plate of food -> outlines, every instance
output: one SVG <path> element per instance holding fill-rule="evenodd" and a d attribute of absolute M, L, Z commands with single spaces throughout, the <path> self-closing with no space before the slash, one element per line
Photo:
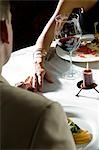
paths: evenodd
<path fill-rule="evenodd" d="M 99 125 L 97 119 L 98 121 L 98 115 L 96 111 L 86 108 L 84 108 L 76 106 L 65 106 L 67 107 L 63 107 L 64 111 L 66 112 L 68 120 L 68 124 L 72 133 L 77 149 L 78 150 L 98 150 L 99 148 L 99 135 L 97 131 L 99 131 Z"/>
<path fill-rule="evenodd" d="M 95 36 L 92 34 L 85 34 L 87 35 L 83 35 L 81 38 L 81 42 L 80 46 L 77 50 L 73 51 L 72 57 L 72 61 L 77 62 L 86 62 L 99 61 L 99 34 L 96 34 Z M 69 54 L 64 48 L 64 43 L 61 43 L 61 45 L 59 44 L 57 44 L 56 48 L 56 52 L 58 56 L 66 60 L 70 60 Z"/>

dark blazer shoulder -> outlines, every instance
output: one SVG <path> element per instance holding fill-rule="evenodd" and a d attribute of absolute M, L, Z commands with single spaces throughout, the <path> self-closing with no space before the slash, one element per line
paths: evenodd
<path fill-rule="evenodd" d="M 63 110 L 63 109 L 59 103 L 55 102 L 51 104 L 45 109 L 40 117 L 38 125 L 36 128 L 36 130 L 33 140 L 32 138 L 32 143 L 31 148 L 35 149 L 34 150 L 38 149 L 38 150 L 42 149 L 51 150 L 76 150 L 74 141 L 72 135 L 68 126 L 67 121 L 66 115 Z"/>

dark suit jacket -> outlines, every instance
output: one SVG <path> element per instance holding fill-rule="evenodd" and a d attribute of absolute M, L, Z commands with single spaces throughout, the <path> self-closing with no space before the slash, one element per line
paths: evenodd
<path fill-rule="evenodd" d="M 42 149 L 49 150 L 75 150 L 75 145 L 70 131 L 66 122 L 66 115 L 63 110 L 61 106 L 56 102 L 51 101 L 42 96 L 19 88 L 13 87 L 11 87 L 0 75 L 0 100 L 1 120 L 1 132 L 0 130 L 1 136 L 1 149 L 4 150 L 12 150 L 10 149 L 16 150 L 21 149 L 25 150 L 29 149 L 38 150 L 44 150 Z"/>

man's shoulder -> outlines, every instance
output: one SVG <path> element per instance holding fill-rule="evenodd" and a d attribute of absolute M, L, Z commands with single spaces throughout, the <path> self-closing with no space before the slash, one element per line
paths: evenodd
<path fill-rule="evenodd" d="M 46 107 L 54 102 L 52 102 L 52 101 L 46 98 L 42 95 L 32 92 L 16 87 L 8 85 L 4 83 L 0 83 L 1 99 L 6 100 L 8 100 L 9 99 L 13 101 L 18 101 L 16 102 L 20 101 L 20 104 L 23 100 L 25 103 L 31 103 L 31 105 L 36 105 L 34 106 L 38 105 L 39 107 L 44 106 L 42 107 Z"/>

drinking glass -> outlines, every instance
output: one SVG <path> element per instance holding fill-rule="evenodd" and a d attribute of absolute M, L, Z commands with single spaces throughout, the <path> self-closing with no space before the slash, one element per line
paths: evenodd
<path fill-rule="evenodd" d="M 78 71 L 73 68 L 72 59 L 72 55 L 73 51 L 74 51 L 79 48 L 81 39 L 82 32 L 80 26 L 78 18 L 73 18 L 70 20 L 68 20 L 68 16 L 66 16 L 58 15 L 57 17 L 56 15 L 55 22 L 56 20 L 55 28 L 54 37 L 56 41 L 56 47 L 58 46 L 64 50 L 64 51 L 68 52 L 70 60 L 70 66 L 68 71 L 62 75 L 63 78 L 72 79 L 74 79 L 78 77 L 79 73 Z"/>

